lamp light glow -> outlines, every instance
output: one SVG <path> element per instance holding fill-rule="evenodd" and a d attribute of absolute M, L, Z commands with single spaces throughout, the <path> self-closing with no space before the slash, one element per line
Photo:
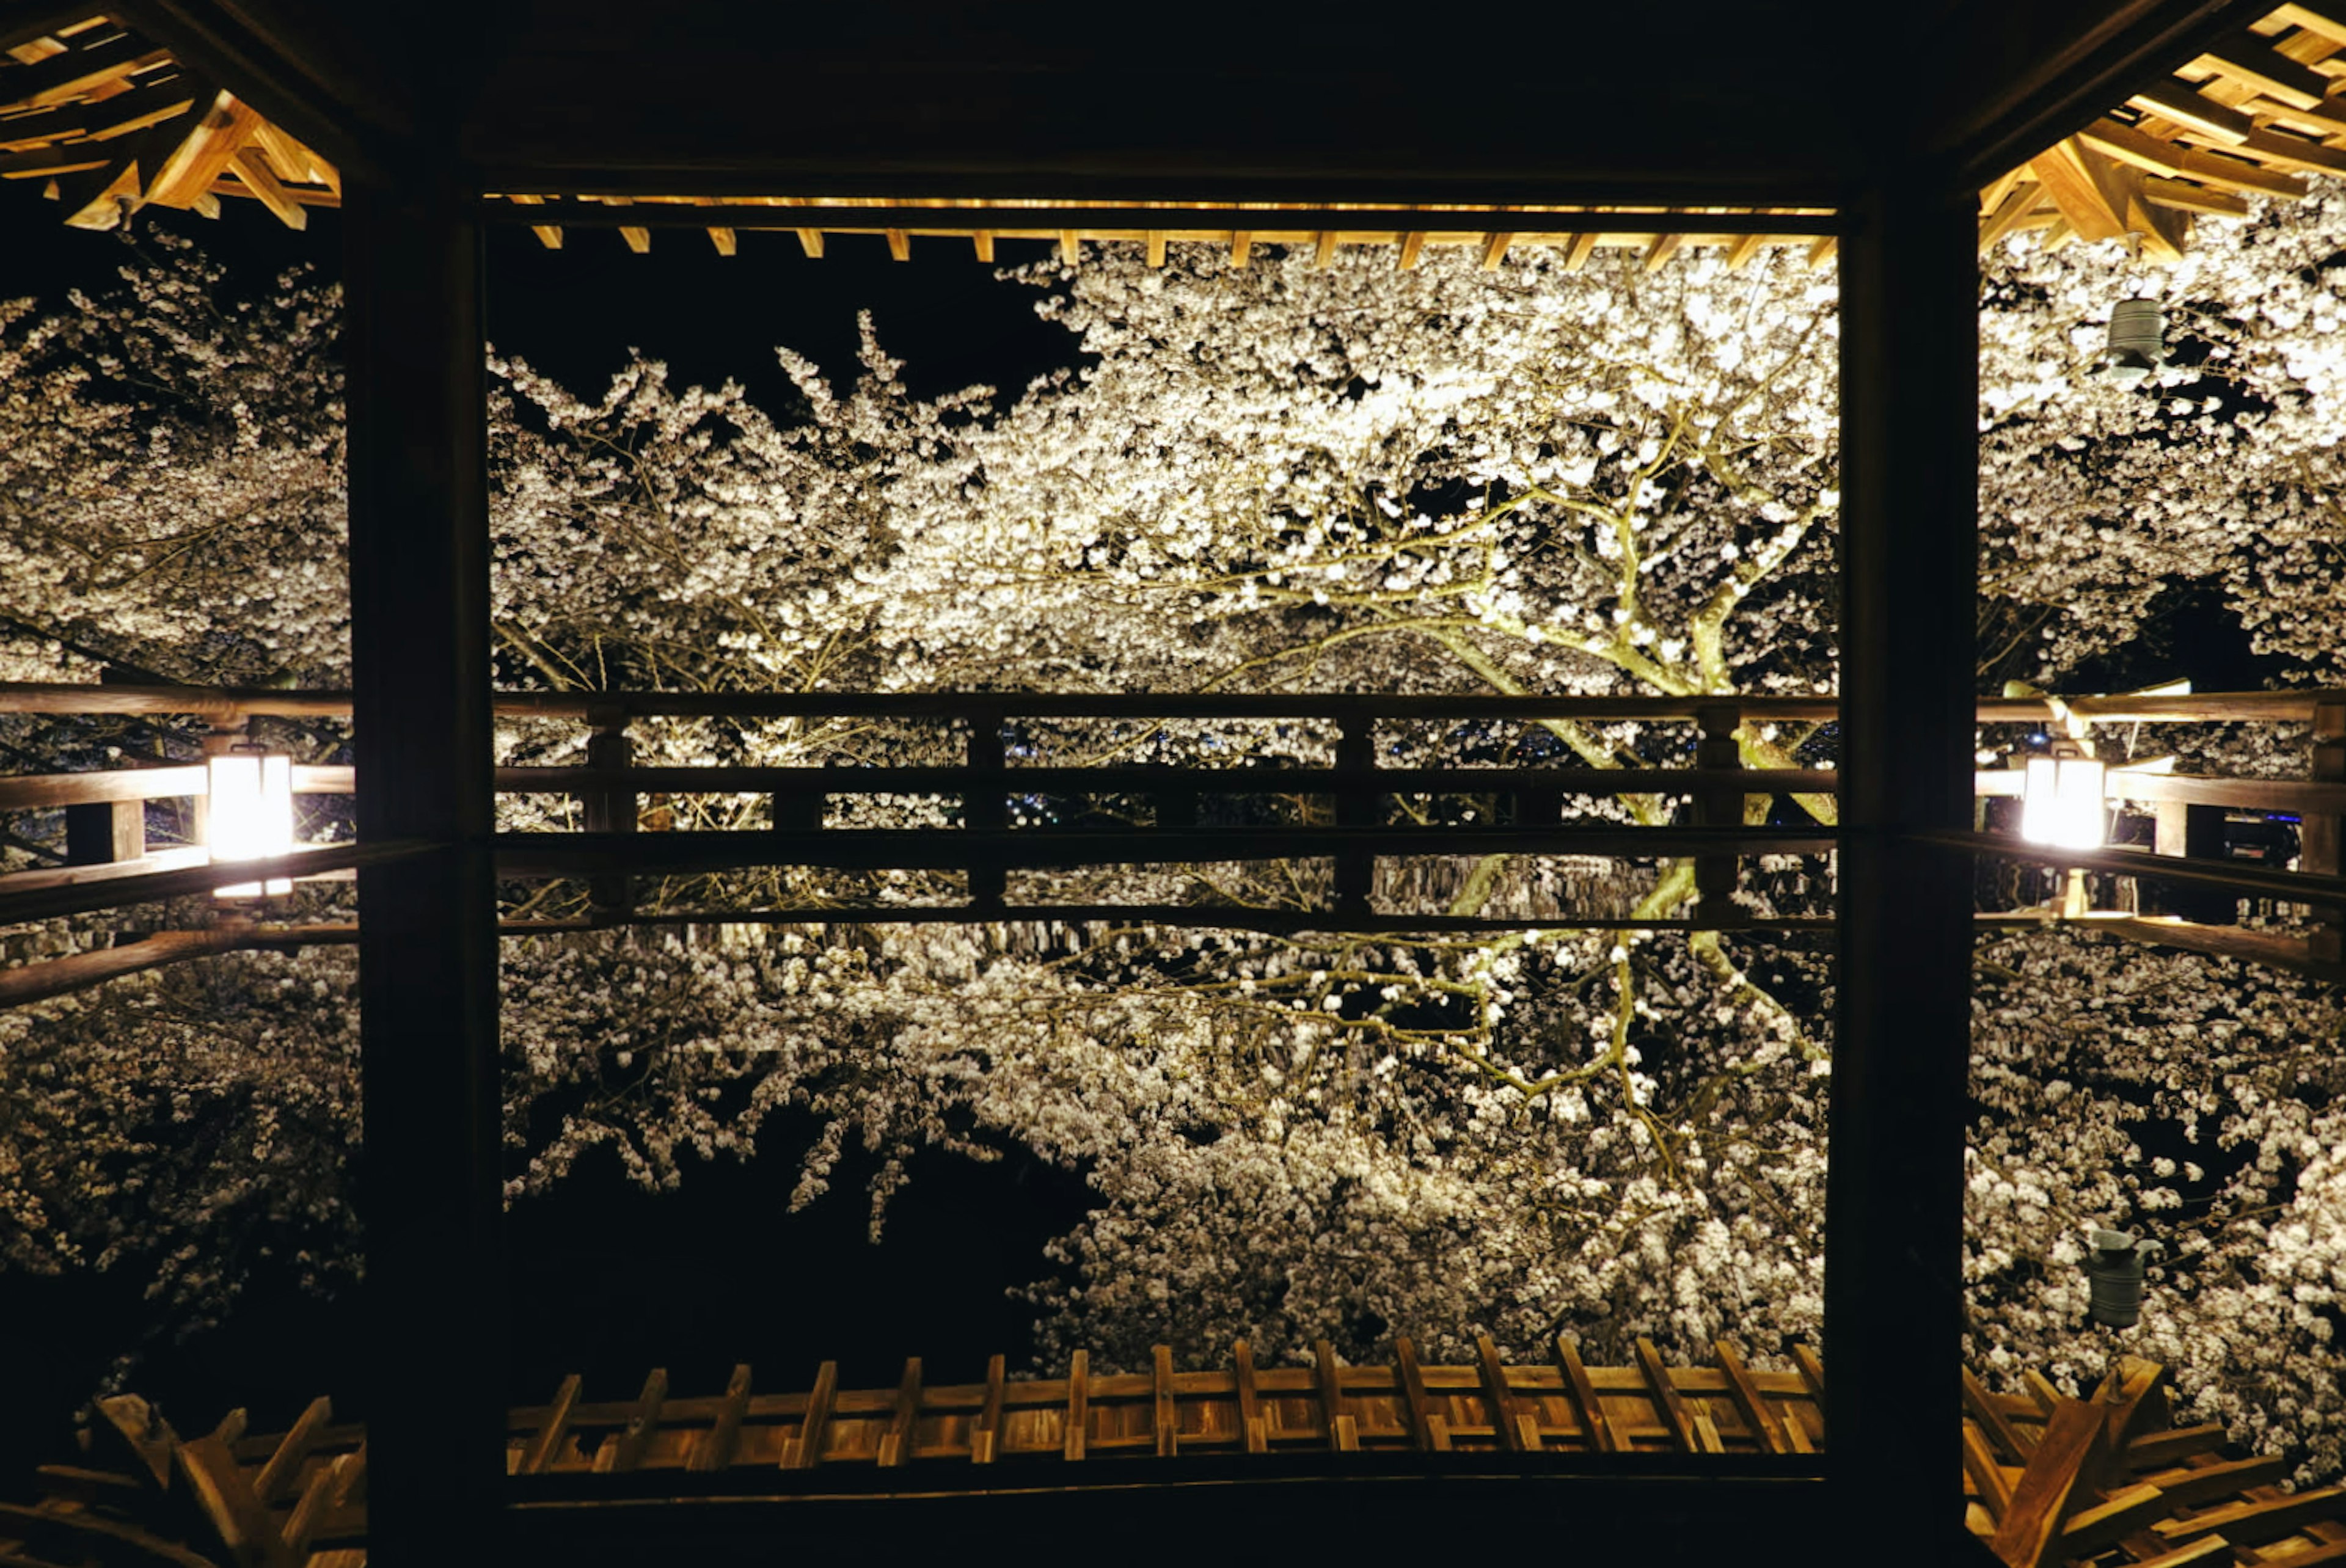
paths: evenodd
<path fill-rule="evenodd" d="M 240 748 L 209 759 L 209 848 L 214 863 L 252 860 L 290 852 L 294 847 L 294 820 L 290 756 Z M 253 881 L 216 888 L 215 896 L 222 898 L 282 897 L 291 891 L 291 878 L 270 878 L 266 882 Z"/>
<path fill-rule="evenodd" d="M 2027 759 L 2021 836 L 2029 842 L 2078 850 L 2095 849 L 2104 844 L 2106 825 L 2104 808 L 2106 771 L 2103 762 L 2086 758 L 2049 756 Z"/>

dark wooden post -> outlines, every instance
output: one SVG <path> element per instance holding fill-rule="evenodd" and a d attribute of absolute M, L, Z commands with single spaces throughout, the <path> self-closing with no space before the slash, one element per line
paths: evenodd
<path fill-rule="evenodd" d="M 146 853 L 144 799 L 69 805 L 65 809 L 66 838 L 66 864 L 76 866 L 112 863 L 142 859 Z"/>
<path fill-rule="evenodd" d="M 1376 826 L 1377 795 L 1372 786 L 1375 759 L 1372 717 L 1364 710 L 1347 710 L 1341 718 L 1335 759 L 1338 785 L 1335 805 L 1338 827 L 1360 830 Z M 1370 850 L 1341 850 L 1335 865 L 1335 910 L 1341 914 L 1364 915 L 1370 912 L 1374 877 L 1374 855 Z"/>
<path fill-rule="evenodd" d="M 966 766 L 971 775 L 964 799 L 964 820 L 968 830 L 1004 831 L 1009 825 L 1006 778 L 1006 756 L 1003 732 L 1005 715 L 1000 708 L 986 706 L 973 708 L 967 715 Z M 971 902 L 982 908 L 997 909 L 1003 904 L 1007 875 L 1001 859 L 974 852 L 966 877 Z"/>
<path fill-rule="evenodd" d="M 1696 768 L 1705 770 L 1731 771 L 1740 767 L 1739 748 L 1733 736 L 1740 722 L 1739 711 L 1733 704 L 1706 705 L 1698 709 L 1697 719 L 1700 736 L 1697 745 Z M 1732 912 L 1731 896 L 1739 883 L 1740 860 L 1733 855 L 1706 855 L 1697 859 L 1696 874 L 1700 916 L 1706 922 L 1717 921 Z M 1699 826 L 1739 828 L 1743 820 L 1744 795 L 1735 789 L 1706 789 L 1696 792 L 1694 820 Z"/>
<path fill-rule="evenodd" d="M 1827 1441 L 1834 1515 L 1862 1540 L 1901 1539 L 1922 1550 L 1918 1561 L 1953 1561 L 1966 1546 L 1955 1423 L 1920 1419 L 1918 1411 L 1960 1409 L 1961 1258 L 1973 925 L 1972 869 L 1965 855 L 1914 842 L 1916 831 L 1969 832 L 1974 809 L 1977 218 L 1971 197 L 1935 199 L 1903 185 L 1870 194 L 1841 249 L 1841 819 L 1838 1008 L 1831 1097 L 1825 1303 Z"/>
<path fill-rule="evenodd" d="M 357 821 L 361 839 L 433 840 L 434 852 L 359 872 L 364 1142 L 360 1189 L 366 1249 L 370 1560 L 386 1568 L 447 1563 L 452 1544 L 490 1541 L 505 1463 L 504 1316 L 499 1264 L 501 1189 L 492 773 L 481 235 L 460 189 L 434 170 L 412 170 L 396 189 L 352 179 L 344 191 L 350 558 Z"/>
<path fill-rule="evenodd" d="M 2154 850 L 2157 855 L 2219 861 L 2225 857 L 2224 840 L 2225 807 L 2162 799 L 2156 803 Z M 2161 912 L 2176 915 L 2204 924 L 2237 924 L 2239 898 L 2222 891 L 2169 885 L 2158 888 L 2154 896 Z"/>
<path fill-rule="evenodd" d="M 627 715 L 617 706 L 590 707 L 586 762 L 591 769 L 626 769 L 633 764 Z M 588 832 L 632 834 L 638 830 L 638 800 L 632 789 L 607 789 L 592 791 L 584 798 L 584 828 Z M 589 904 L 596 921 L 624 921 L 633 908 L 633 881 L 626 872 L 611 872 L 590 878 Z"/>

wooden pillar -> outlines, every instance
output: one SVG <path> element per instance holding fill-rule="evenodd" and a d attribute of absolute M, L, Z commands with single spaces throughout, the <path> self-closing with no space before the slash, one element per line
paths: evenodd
<path fill-rule="evenodd" d="M 2346 783 L 2346 701 L 2324 700 L 2315 705 L 2311 777 L 2316 783 Z M 2336 875 L 2341 869 L 2341 818 L 2334 813 L 2308 813 L 2301 818 L 2299 867 L 2303 871 Z M 2334 963 L 2346 960 L 2346 910 L 2337 905 L 2316 905 L 2314 912 L 2319 923 L 2310 934 L 2310 952 L 2317 961 Z"/>
<path fill-rule="evenodd" d="M 370 1560 L 382 1568 L 447 1563 L 454 1543 L 474 1551 L 489 1537 L 504 1470 L 504 1315 L 498 1262 L 501 1201 L 488 606 L 487 513 L 480 230 L 454 181 L 423 169 L 391 188 L 352 180 L 344 191 L 349 500 L 357 825 L 362 840 L 422 839 L 439 846 L 433 853 L 359 872 L 364 1141 L 359 1192 L 366 1249 Z"/>
<path fill-rule="evenodd" d="M 624 769 L 632 766 L 632 747 L 627 713 L 617 706 L 595 706 L 588 710 L 590 731 L 586 750 L 587 766 L 600 769 Z M 638 799 L 632 790 L 622 789 L 594 790 L 583 799 L 584 828 L 587 832 L 633 834 L 638 827 Z M 623 922 L 633 911 L 633 879 L 625 871 L 599 874 L 589 880 L 590 910 L 596 921 Z"/>
<path fill-rule="evenodd" d="M 1977 1558 L 1964 1528 L 1959 1424 L 1936 1414 L 1961 1409 L 1962 1236 L 1973 924 L 1970 859 L 1911 838 L 1932 829 L 1968 834 L 1974 811 L 1977 219 L 1973 198 L 1929 199 L 1915 182 L 1870 195 L 1841 247 L 1841 814 L 1838 1009 L 1831 1104 L 1825 1306 L 1827 1444 L 1834 1515 L 1857 1541 L 1909 1543 L 1924 1563 Z"/>
<path fill-rule="evenodd" d="M 1005 745 L 1003 732 L 1006 715 L 998 706 L 974 705 L 965 717 L 968 728 L 965 756 L 971 784 L 964 793 L 964 820 L 966 828 L 974 831 L 1003 832 L 1009 827 Z M 1003 904 L 1006 885 L 1005 862 L 999 855 L 974 854 L 967 875 L 970 904 L 982 909 L 998 910 Z"/>
<path fill-rule="evenodd" d="M 2154 850 L 2157 855 L 2215 861 L 2225 860 L 2224 838 L 2225 807 L 2162 799 L 2156 803 Z M 2238 924 L 2238 896 L 2220 891 L 2168 884 L 2157 887 L 2154 896 L 2159 912 L 2175 915 L 2203 924 Z"/>
<path fill-rule="evenodd" d="M 1338 827 L 1362 829 L 1378 826 L 1378 797 L 1372 787 L 1376 766 L 1373 718 L 1364 709 L 1348 709 L 1341 718 L 1334 760 L 1337 781 L 1335 813 Z M 1339 851 L 1334 869 L 1334 912 L 1343 915 L 1366 915 L 1372 912 L 1375 864 L 1373 853 L 1364 849 Z"/>
<path fill-rule="evenodd" d="M 77 866 L 114 863 L 142 859 L 146 855 L 145 799 L 70 805 L 65 808 L 67 865 Z"/>
<path fill-rule="evenodd" d="M 1733 736 L 1740 724 L 1739 709 L 1733 704 L 1705 705 L 1696 715 L 1699 733 L 1694 764 L 1698 770 L 1730 771 L 1740 767 L 1739 748 Z M 1708 923 L 1722 920 L 1733 912 L 1732 897 L 1739 883 L 1740 861 L 1733 855 L 1707 855 L 1697 858 L 1696 871 L 1699 917 Z M 1694 798 L 1694 821 L 1708 827 L 1739 827 L 1743 821 L 1745 797 L 1740 790 L 1710 789 L 1698 792 Z"/>

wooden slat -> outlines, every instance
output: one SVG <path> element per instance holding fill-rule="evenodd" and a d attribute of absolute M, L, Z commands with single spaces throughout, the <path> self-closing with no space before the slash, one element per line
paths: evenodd
<path fill-rule="evenodd" d="M 255 1494 L 228 1444 L 215 1434 L 176 1444 L 173 1456 L 178 1475 L 217 1538 L 235 1561 L 262 1568 L 293 1568 L 293 1559 L 270 1516 L 269 1509 Z"/>
<path fill-rule="evenodd" d="M 892 1468 L 903 1464 L 911 1458 L 916 1434 L 922 1391 L 922 1362 L 920 1357 L 907 1358 L 899 1383 L 890 1425 L 880 1440 L 876 1461 L 881 1468 Z"/>
<path fill-rule="evenodd" d="M 2236 1545 L 2254 1545 L 2293 1532 L 2314 1522 L 2346 1516 L 2346 1487 L 2331 1486 L 2297 1494 L 2268 1499 L 2244 1501 L 2203 1512 L 2188 1520 L 2164 1519 L 2149 1528 L 2165 1541 L 2180 1542 L 2216 1532 Z"/>
<path fill-rule="evenodd" d="M 1002 1416 L 1006 1390 L 1006 1359 L 997 1353 L 989 1359 L 984 1405 L 972 1428 L 971 1458 L 974 1463 L 989 1463 L 994 1461 L 1000 1436 Z"/>
<path fill-rule="evenodd" d="M 729 227 L 712 227 L 706 229 L 714 249 L 722 257 L 732 257 L 738 254 L 738 234 L 735 229 Z"/>
<path fill-rule="evenodd" d="M 594 1456 L 592 1467 L 596 1473 L 627 1472 L 638 1467 L 657 1431 L 668 1389 L 668 1374 L 665 1369 L 655 1369 L 648 1374 L 628 1421 L 619 1432 L 605 1440 Z"/>
<path fill-rule="evenodd" d="M 169 1564 L 174 1568 L 219 1568 L 212 1559 L 163 1539 L 142 1528 L 85 1512 L 61 1513 L 0 1500 L 0 1528 L 11 1536 L 23 1535 L 37 1540 L 51 1535 L 71 1538 L 76 1545 L 76 1560 L 108 1563 L 153 1561 Z"/>
<path fill-rule="evenodd" d="M 1626 1445 L 1617 1439 L 1603 1411 L 1602 1405 L 1576 1346 L 1566 1336 L 1559 1334 L 1555 1340 L 1556 1357 L 1568 1396 L 1576 1407 L 1585 1430 L 1589 1433 L 1591 1451 L 1598 1452 L 1620 1451 Z"/>
<path fill-rule="evenodd" d="M 1087 1350 L 1078 1349 L 1072 1354 L 1066 1383 L 1066 1400 L 1064 1421 L 1062 1451 L 1064 1459 L 1072 1461 L 1084 1460 L 1087 1437 L 1089 1380 Z"/>
<path fill-rule="evenodd" d="M 2025 1464 L 2035 1441 L 2025 1439 L 1967 1366 L 1962 1370 L 1963 1409 L 1978 1423 L 2001 1462 L 2014 1465 Z"/>
<path fill-rule="evenodd" d="M 1414 270 L 1418 264 L 1426 239 L 1426 231 L 1413 230 L 1404 232 L 1400 242 L 1396 270 L 1404 271 Z"/>
<path fill-rule="evenodd" d="M 1980 1502 L 1994 1521 L 2000 1524 L 2010 1506 L 2012 1488 L 1994 1452 L 1976 1424 L 1966 1420 L 1963 1427 L 1964 1463 L 1965 1471 L 1973 1479 Z"/>
<path fill-rule="evenodd" d="M 1432 1412 L 1425 1387 L 1421 1365 L 1413 1341 L 1406 1335 L 1395 1337 L 1397 1380 L 1413 1442 L 1420 1451 L 1432 1451 L 1433 1445 L 1431 1423 Z"/>
<path fill-rule="evenodd" d="M 2208 1538 L 2177 1550 L 2131 1563 L 2127 1568 L 2232 1568 L 2239 1559 L 2232 1545 L 2220 1538 Z"/>
<path fill-rule="evenodd" d="M 798 1437 L 785 1445 L 781 1467 L 787 1469 L 812 1469 L 820 1463 L 837 1391 L 837 1362 L 825 1359 L 820 1366 Z"/>
<path fill-rule="evenodd" d="M 1641 1336 L 1635 1341 L 1634 1349 L 1637 1368 L 1653 1400 L 1660 1422 L 1678 1451 L 1689 1452 L 1698 1451 L 1698 1445 L 1686 1406 L 1651 1340 Z"/>
<path fill-rule="evenodd" d="M 1512 232 L 1495 231 L 1484 238 L 1479 266 L 1484 271 L 1495 271 L 1501 267 L 1515 237 Z"/>
<path fill-rule="evenodd" d="M 2064 1400 L 2053 1413 L 2046 1432 L 2030 1457 L 1990 1546 L 2010 1568 L 2040 1568 L 2053 1561 L 2061 1530 L 2091 1483 L 2105 1445 L 2104 1412 L 2085 1401 Z"/>
<path fill-rule="evenodd" d="M 1157 1455 L 1168 1458 L 1178 1452 L 1178 1416 L 1173 1378 L 1172 1352 L 1169 1346 L 1161 1344 L 1152 1347 L 1153 1420 Z"/>
<path fill-rule="evenodd" d="M 2063 1527 L 2056 1549 L 2063 1561 L 2082 1561 L 2105 1551 L 2173 1511 L 2174 1505 L 2157 1487 L 2138 1483 L 2121 1490 L 2106 1500 L 2078 1508 Z"/>
<path fill-rule="evenodd" d="M 2157 1487 L 2176 1509 L 2200 1507 L 2216 1499 L 2282 1481 L 2290 1473 L 2290 1466 L 2281 1455 L 2260 1455 L 2203 1466 L 2172 1468 L 2140 1476 L 2145 1483 Z"/>
<path fill-rule="evenodd" d="M 1250 266 L 1253 241 L 1253 231 L 1243 229 L 1232 229 L 1229 235 L 1229 260 L 1234 267 L 1243 270 Z"/>
<path fill-rule="evenodd" d="M 2091 241 L 2123 236 L 2127 228 L 2123 201 L 2100 175 L 2110 164 L 2106 158 L 2071 137 L 2032 159 L 2029 166 L 2046 194 L 2081 238 Z"/>
<path fill-rule="evenodd" d="M 2137 91 L 2129 101 L 2137 107 L 2232 146 L 2248 144 L 2255 128 L 2252 119 L 2246 114 L 2220 104 L 2178 82 L 2169 80 L 2151 84 Z"/>
<path fill-rule="evenodd" d="M 1313 1342 L 1315 1367 L 1313 1384 L 1321 1419 L 1321 1430 L 1331 1450 L 1340 1446 L 1337 1420 L 1342 1413 L 1340 1374 L 1337 1358 L 1331 1343 L 1323 1339 Z"/>
<path fill-rule="evenodd" d="M 1769 1407 L 1735 1348 L 1725 1339 L 1713 1342 L 1718 1365 L 1726 1380 L 1732 1399 L 1763 1451 L 1773 1453 L 1788 1452 L 1789 1444 L 1780 1421 Z"/>
<path fill-rule="evenodd" d="M 1147 265 L 1153 269 L 1161 269 L 1165 264 L 1167 257 L 1167 236 L 1165 231 L 1160 229 L 1146 230 L 1144 240 L 1145 260 Z"/>
<path fill-rule="evenodd" d="M 687 1467 L 689 1471 L 705 1472 L 726 1469 L 732 1461 L 750 1399 L 752 1370 L 749 1364 L 738 1364 L 732 1370 L 718 1416 L 709 1430 L 699 1436 Z"/>
<path fill-rule="evenodd" d="M 1255 1365 L 1250 1342 L 1240 1339 L 1234 1345 L 1235 1380 L 1238 1416 L 1247 1451 L 1260 1453 L 1267 1451 L 1267 1434 L 1261 1413 L 1257 1389 Z"/>
<path fill-rule="evenodd" d="M 1337 230 L 1324 229 L 1318 232 L 1315 240 L 1312 264 L 1315 269 L 1327 269 L 1331 263 L 1338 241 Z"/>
<path fill-rule="evenodd" d="M 2138 1470 L 2174 1464 L 2193 1455 L 2218 1451 L 2227 1441 L 2225 1427 L 2216 1422 L 2189 1428 L 2182 1428 L 2138 1438 L 2129 1445 L 2125 1455 L 2127 1463 Z"/>
<path fill-rule="evenodd" d="M 252 1489 L 263 1503 L 275 1504 L 291 1494 L 301 1465 L 320 1432 L 332 1420 L 331 1400 L 321 1397 L 313 1400 L 295 1420 L 256 1476 Z"/>
<path fill-rule="evenodd" d="M 2327 97 L 2327 79 L 2301 64 L 2274 51 L 2264 40 L 2244 30 L 2209 46 L 2186 68 L 2196 75 L 2202 70 L 2214 71 L 2275 102 L 2300 109 L 2316 109 L 2323 104 Z"/>
<path fill-rule="evenodd" d="M 559 1451 L 578 1400 L 582 1380 L 577 1373 L 564 1378 L 541 1425 L 523 1456 L 519 1474 L 544 1474 L 551 1468 Z"/>
<path fill-rule="evenodd" d="M 1525 1451 L 1525 1441 L 1517 1418 L 1518 1406 L 1506 1380 L 1505 1368 L 1490 1336 L 1478 1333 L 1475 1343 L 1478 1367 L 1484 1399 L 1489 1408 L 1491 1421 L 1502 1447 L 1511 1452 Z"/>
<path fill-rule="evenodd" d="M 974 231 L 971 237 L 975 258 L 981 264 L 992 264 L 995 261 L 994 233 L 992 229 L 980 229 Z"/>

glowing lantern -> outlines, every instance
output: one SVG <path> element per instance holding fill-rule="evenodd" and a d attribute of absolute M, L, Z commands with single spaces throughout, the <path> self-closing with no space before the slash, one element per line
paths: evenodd
<path fill-rule="evenodd" d="M 2089 758 L 2059 753 L 2027 759 L 2021 836 L 2028 842 L 2076 850 L 2096 849 L 2104 843 L 2106 825 L 2104 809 L 2106 773 L 2104 764 Z"/>
<path fill-rule="evenodd" d="M 209 758 L 208 845 L 214 863 L 246 860 L 289 853 L 294 847 L 294 820 L 290 756 L 258 749 L 240 748 Z M 250 898 L 289 895 L 292 888 L 291 878 L 271 878 L 264 885 L 257 881 L 216 888 L 218 898 Z"/>

